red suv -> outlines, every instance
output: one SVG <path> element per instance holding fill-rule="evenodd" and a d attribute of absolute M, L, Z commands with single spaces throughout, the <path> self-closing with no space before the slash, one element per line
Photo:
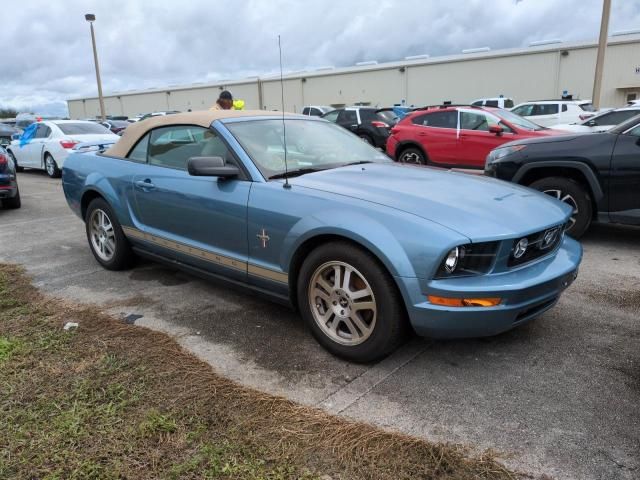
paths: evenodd
<path fill-rule="evenodd" d="M 392 128 L 387 143 L 387 153 L 399 162 L 419 164 L 433 164 L 446 167 L 484 168 L 486 158 L 491 150 L 507 142 L 525 138 L 566 134 L 566 132 L 545 128 L 504 109 L 485 107 L 444 105 L 417 110 L 408 115 Z"/>

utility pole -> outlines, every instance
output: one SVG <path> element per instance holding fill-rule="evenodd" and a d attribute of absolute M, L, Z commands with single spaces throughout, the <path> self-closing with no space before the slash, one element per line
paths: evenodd
<path fill-rule="evenodd" d="M 101 119 L 104 122 L 106 118 L 102 89 L 98 58 L 93 23 L 95 20 L 95 14 L 86 14 L 85 18 L 90 24 L 90 28 L 92 41 L 94 60 L 96 75 Z"/>
<path fill-rule="evenodd" d="M 600 107 L 602 81 L 604 65 L 605 53 L 607 45 L 608 30 L 611 5 L 611 0 L 603 0 L 603 6 L 600 31 L 599 41 L 596 64 L 593 91 L 592 102 L 595 109 L 599 109 Z"/>

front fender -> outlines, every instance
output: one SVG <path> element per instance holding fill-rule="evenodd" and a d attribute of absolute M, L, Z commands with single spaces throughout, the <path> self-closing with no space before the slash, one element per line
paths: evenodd
<path fill-rule="evenodd" d="M 296 252 L 305 242 L 322 235 L 334 235 L 346 238 L 361 245 L 373 253 L 385 266 L 392 275 L 398 277 L 425 277 L 434 272 L 444 252 L 457 245 L 465 243 L 467 239 L 436 225 L 409 214 L 388 215 L 379 220 L 363 213 L 345 210 L 330 209 L 301 219 L 292 227 L 284 239 L 282 252 L 280 260 L 283 270 L 288 271 Z"/>

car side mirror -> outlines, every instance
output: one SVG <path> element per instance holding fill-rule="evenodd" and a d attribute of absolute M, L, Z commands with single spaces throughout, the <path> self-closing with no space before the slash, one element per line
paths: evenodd
<path fill-rule="evenodd" d="M 234 178 L 240 175 L 240 171 L 237 166 L 226 164 L 223 158 L 218 156 L 209 156 L 205 157 L 190 157 L 187 164 L 188 173 L 193 176 L 214 176 L 222 178 Z"/>
<path fill-rule="evenodd" d="M 498 125 L 493 125 L 489 127 L 489 132 L 492 133 L 493 133 L 497 136 L 498 136 L 502 135 L 503 131 L 504 131 L 502 127 Z"/>

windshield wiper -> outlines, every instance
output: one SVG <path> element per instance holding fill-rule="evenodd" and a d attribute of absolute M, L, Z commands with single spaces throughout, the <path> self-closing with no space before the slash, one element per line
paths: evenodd
<path fill-rule="evenodd" d="M 357 161 L 343 164 L 340 166 L 346 166 L 357 165 L 375 163 L 372 161 L 368 160 L 364 160 L 362 161 Z"/>
<path fill-rule="evenodd" d="M 279 179 L 289 177 L 293 177 L 316 172 L 323 170 L 324 169 L 312 168 L 304 168 L 300 169 L 290 170 L 287 172 L 282 172 L 268 177 L 268 180 L 275 179 Z"/>

